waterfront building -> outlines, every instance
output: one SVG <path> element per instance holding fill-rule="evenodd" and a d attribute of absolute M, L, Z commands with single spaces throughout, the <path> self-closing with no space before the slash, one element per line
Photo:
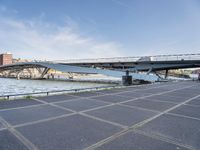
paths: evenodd
<path fill-rule="evenodd" d="M 10 53 L 2 53 L 4 54 L 0 54 L 0 65 L 12 64 L 12 54 Z"/>

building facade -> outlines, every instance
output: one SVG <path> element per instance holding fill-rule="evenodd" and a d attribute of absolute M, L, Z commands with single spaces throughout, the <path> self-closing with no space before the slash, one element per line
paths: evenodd
<path fill-rule="evenodd" d="M 0 54 L 0 65 L 3 65 L 12 64 L 13 60 L 12 62 L 13 57 L 12 59 L 12 54 L 8 53 L 3 53 L 5 54 Z"/>

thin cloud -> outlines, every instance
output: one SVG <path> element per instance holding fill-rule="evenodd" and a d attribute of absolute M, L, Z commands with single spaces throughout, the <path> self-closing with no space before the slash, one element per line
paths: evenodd
<path fill-rule="evenodd" d="M 3 5 L 0 5 L 0 10 L 1 12 L 5 12 L 7 9 L 8 8 Z"/>
<path fill-rule="evenodd" d="M 17 10 L 13 9 L 8 9 L 5 5 L 1 5 L 0 3 L 0 13 L 6 13 L 17 14 L 19 12 Z"/>
<path fill-rule="evenodd" d="M 104 42 L 97 41 L 94 37 L 88 36 L 82 36 L 79 28 L 78 24 L 68 17 L 66 19 L 66 26 L 61 26 L 46 22 L 42 21 L 41 18 L 39 20 L 33 19 L 35 20 L 28 20 L 24 21 L 10 18 L 6 18 L 1 16 L 0 19 L 0 49 L 4 49 L 4 50 L 12 52 L 16 57 L 28 58 L 33 59 L 33 58 L 38 59 L 47 59 L 54 60 L 63 59 L 86 58 L 112 57 L 117 56 L 122 56 L 121 52 L 122 46 L 114 41 Z"/>
<path fill-rule="evenodd" d="M 130 6 L 125 3 L 119 0 L 110 0 L 113 2 L 118 5 L 125 7 L 129 7 Z"/>

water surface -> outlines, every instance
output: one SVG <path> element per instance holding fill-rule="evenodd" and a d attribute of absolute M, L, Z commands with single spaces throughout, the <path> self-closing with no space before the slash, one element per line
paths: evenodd
<path fill-rule="evenodd" d="M 94 83 L 76 82 L 58 81 L 39 80 L 20 80 L 4 78 L 0 78 L 0 96 L 4 95 L 21 94 L 25 93 L 44 92 L 58 90 L 66 90 L 80 88 L 98 87 L 103 86 L 108 86 L 111 84 L 100 84 Z"/>

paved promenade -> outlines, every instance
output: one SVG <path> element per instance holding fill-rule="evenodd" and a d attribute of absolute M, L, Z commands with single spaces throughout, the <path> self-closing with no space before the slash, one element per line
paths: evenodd
<path fill-rule="evenodd" d="M 0 150 L 25 150 L 29 149 L 34 150 L 91 150 L 95 149 L 100 150 L 200 150 L 200 83 L 196 82 L 188 81 L 186 82 L 173 82 L 133 87 L 129 87 L 121 89 L 104 90 L 93 92 L 89 92 L 69 94 L 57 95 L 45 97 L 37 97 L 27 100 L 22 99 L 16 100 L 0 100 Z"/>

